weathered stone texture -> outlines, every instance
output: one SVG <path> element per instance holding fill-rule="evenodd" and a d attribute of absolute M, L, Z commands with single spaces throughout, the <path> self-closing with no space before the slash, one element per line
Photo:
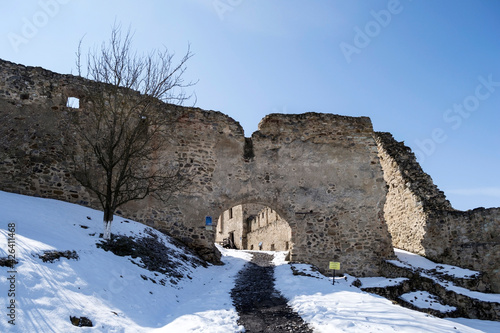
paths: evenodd
<path fill-rule="evenodd" d="M 257 204 L 242 204 L 231 208 L 223 212 L 220 216 L 218 222 L 216 236 L 216 242 L 220 244 L 225 244 L 225 239 L 228 246 L 234 246 L 238 249 L 257 250 L 286 251 L 290 250 L 291 238 L 291 229 L 287 222 L 275 211 L 268 207 Z"/>
<path fill-rule="evenodd" d="M 330 260 L 341 261 L 343 271 L 355 275 L 374 275 L 378 273 L 379 263 L 393 255 L 390 236 L 383 215 L 386 190 L 371 122 L 367 117 L 356 118 L 327 114 L 308 113 L 299 115 L 272 114 L 264 118 L 251 138 L 245 138 L 241 126 L 223 113 L 158 103 L 158 112 L 162 112 L 176 120 L 168 146 L 161 154 L 166 161 L 175 161 L 193 176 L 192 184 L 178 194 L 166 205 L 151 198 L 129 204 L 121 208 L 119 213 L 167 232 L 197 250 L 208 260 L 217 262 L 214 231 L 206 230 L 204 224 L 206 215 L 215 219 L 224 211 L 239 204 L 261 204 L 270 207 L 287 221 L 291 229 L 291 259 L 311 263 L 326 271 Z M 38 68 L 27 67 L 0 60 L 0 114 L 3 120 L 0 126 L 0 189 L 25 194 L 54 198 L 98 207 L 91 195 L 71 178 L 71 163 L 62 152 L 62 128 L 60 122 L 67 112 L 75 112 L 65 107 L 68 96 L 80 97 L 81 87 L 96 84 L 70 75 L 61 75 Z"/>
<path fill-rule="evenodd" d="M 65 143 L 61 133 L 66 130 L 63 124 L 62 120 L 68 109 L 65 106 L 68 95 L 65 91 L 70 84 L 79 85 L 83 81 L 75 77 L 62 75 L 57 75 L 40 68 L 28 67 L 0 61 L 0 121 L 1 125 L 0 148 L 0 163 L 1 189 L 17 193 L 47 197 L 88 205 L 92 200 L 91 196 L 71 177 L 69 164 L 65 159 L 63 149 Z"/>
<path fill-rule="evenodd" d="M 270 251 L 288 251 L 290 247 L 291 233 L 291 229 L 287 222 L 279 216 L 277 212 L 267 207 L 261 210 L 249 221 L 247 240 L 247 248 L 253 250 L 258 250 L 258 249 Z"/>
<path fill-rule="evenodd" d="M 160 154 L 165 164 L 151 167 L 165 167 L 174 162 L 192 177 L 192 183 L 166 205 L 149 198 L 123 206 L 117 213 L 155 227 L 181 240 L 212 262 L 218 262 L 218 251 L 214 248 L 215 233 L 204 227 L 205 216 L 215 218 L 233 206 L 257 204 L 268 206 L 286 221 L 290 230 L 290 244 L 291 260 L 311 263 L 326 271 L 330 260 L 340 261 L 343 271 L 355 275 L 374 275 L 378 273 L 380 262 L 393 256 L 392 245 L 430 258 L 435 261 L 457 265 L 481 271 L 490 279 L 493 290 L 500 291 L 500 208 L 487 209 L 481 208 L 465 212 L 454 210 L 429 176 L 422 171 L 410 149 L 397 141 L 388 133 L 374 133 L 369 118 L 310 113 L 295 115 L 272 114 L 265 117 L 251 138 L 246 138 L 239 123 L 219 112 L 176 106 L 158 102 L 158 111 L 175 120 L 168 146 Z M 28 67 L 0 60 L 0 190 L 63 200 L 99 208 L 95 198 L 71 176 L 72 163 L 65 154 L 63 133 L 69 130 L 64 124 L 64 118 L 77 110 L 66 107 L 68 97 L 85 98 L 82 87 L 105 88 L 105 86 L 74 76 L 57 74 L 40 68 Z"/>
<path fill-rule="evenodd" d="M 442 192 L 434 185 L 430 176 L 423 172 L 410 148 L 405 146 L 402 142 L 398 142 L 388 133 L 376 133 L 376 139 L 379 146 L 379 153 L 381 164 L 384 170 L 384 177 L 388 187 L 387 200 L 385 206 L 385 217 L 395 247 L 419 254 L 437 262 L 455 265 L 484 272 L 490 283 L 493 290 L 500 292 L 500 218 L 500 208 L 494 208 L 488 209 L 480 208 L 464 212 L 453 209 L 451 205 Z"/>
<path fill-rule="evenodd" d="M 424 199 L 436 197 L 448 207 L 447 201 L 443 201 L 444 195 L 437 190 L 429 176 L 424 173 L 419 166 L 409 148 L 395 141 L 390 133 L 376 133 L 378 143 L 380 162 L 384 170 L 384 177 L 388 190 L 384 212 L 386 221 L 390 221 L 388 225 L 394 246 L 421 255 L 425 255 L 425 249 L 422 243 L 425 235 L 426 215 L 424 208 Z"/>
<path fill-rule="evenodd" d="M 215 238 L 216 242 L 220 244 L 226 239 L 231 238 L 231 233 L 234 246 L 238 249 L 247 249 L 247 220 L 259 212 L 262 206 L 253 204 L 241 204 L 233 207 L 225 211 L 219 216 Z"/>
<path fill-rule="evenodd" d="M 392 263 L 385 262 L 382 269 L 384 276 L 391 278 L 398 278 L 403 277 L 408 278 L 399 285 L 383 288 L 378 287 L 372 288 L 361 288 L 365 291 L 378 294 L 387 298 L 395 301 L 401 305 L 419 311 L 426 312 L 439 317 L 458 317 L 487 320 L 500 320 L 500 303 L 485 301 L 475 298 L 466 292 L 461 294 L 459 290 L 454 290 L 446 286 L 449 283 L 471 290 L 475 289 L 484 292 L 487 287 L 482 281 L 482 276 L 477 276 L 470 279 L 460 279 L 450 276 L 439 276 L 440 281 L 447 281 L 446 284 L 442 283 L 436 283 L 436 276 L 429 278 L 434 275 L 432 272 L 412 269 L 405 267 L 401 267 Z M 433 295 L 437 296 L 444 304 L 455 307 L 456 310 L 449 312 L 441 312 L 434 310 L 418 308 L 411 303 L 400 298 L 401 295 L 415 290 L 426 291 Z"/>

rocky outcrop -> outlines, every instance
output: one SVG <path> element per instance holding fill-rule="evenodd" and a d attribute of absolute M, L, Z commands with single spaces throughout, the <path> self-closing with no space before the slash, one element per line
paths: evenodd
<path fill-rule="evenodd" d="M 437 275 L 433 272 L 412 269 L 392 263 L 387 262 L 383 264 L 383 271 L 385 276 L 391 278 L 398 278 L 403 277 L 408 278 L 397 285 L 386 287 L 365 288 L 361 285 L 361 289 L 368 292 L 377 294 L 387 298 L 403 306 L 419 311 L 426 312 L 438 317 L 459 317 L 475 319 L 500 321 L 500 303 L 492 301 L 481 300 L 467 295 L 468 291 L 467 285 L 471 286 L 471 289 L 484 289 L 486 284 L 482 280 L 483 276 L 476 276 L 469 279 L 457 279 L 450 276 Z M 451 309 L 443 312 L 432 308 L 421 308 L 403 299 L 402 295 L 414 291 L 425 291 L 435 296 L 437 301 Z M 460 293 L 447 286 L 463 285 L 464 293 Z M 441 283 L 436 283 L 437 278 Z"/>
<path fill-rule="evenodd" d="M 436 262 L 449 264 L 484 272 L 484 280 L 489 280 L 490 288 L 500 293 L 500 208 L 479 208 L 467 211 L 460 211 L 453 209 L 443 192 L 435 186 L 430 176 L 422 170 L 410 148 L 395 140 L 390 133 L 377 133 L 375 135 L 378 144 L 380 160 L 384 171 L 384 178 L 388 186 L 387 200 L 384 209 L 384 214 L 393 242 L 394 247 L 399 248 L 422 255 Z"/>

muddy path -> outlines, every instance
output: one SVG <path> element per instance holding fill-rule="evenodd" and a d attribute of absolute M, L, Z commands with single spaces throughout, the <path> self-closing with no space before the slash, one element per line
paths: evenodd
<path fill-rule="evenodd" d="M 266 332 L 289 332 L 306 333 L 313 332 L 297 313 L 292 310 L 287 304 L 287 300 L 274 288 L 274 266 L 272 263 L 273 255 L 262 253 L 253 253 L 253 259 L 239 272 L 235 286 L 231 293 L 232 299 L 240 318 L 238 322 L 240 325 L 244 326 L 247 333 Z"/>

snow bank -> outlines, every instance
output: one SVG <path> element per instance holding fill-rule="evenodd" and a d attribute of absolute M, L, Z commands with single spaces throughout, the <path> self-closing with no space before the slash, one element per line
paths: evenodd
<path fill-rule="evenodd" d="M 317 332 L 329 333 L 340 332 L 432 332 L 500 332 L 500 323 L 476 320 L 453 321 L 434 317 L 426 314 L 401 307 L 382 297 L 363 292 L 351 285 L 355 278 L 348 275 L 344 278 L 336 277 L 334 286 L 331 278 L 318 275 L 314 276 L 314 271 L 303 265 L 293 264 L 295 271 L 310 272 L 312 276 L 294 276 L 290 265 L 281 265 L 275 268 L 276 287 L 283 295 L 289 299 L 289 303 L 312 327 Z M 385 284 L 383 278 L 372 280 L 378 284 Z M 475 326 L 481 327 L 485 330 L 476 330 Z M 362 279 L 366 282 L 370 280 Z"/>
<path fill-rule="evenodd" d="M 237 273 L 252 257 L 252 253 L 221 249 L 224 266 L 193 267 L 188 261 L 181 268 L 185 277 L 176 284 L 160 285 L 158 275 L 133 263 L 130 257 L 120 257 L 96 247 L 102 227 L 102 212 L 53 200 L 35 198 L 0 192 L 0 258 L 8 255 L 9 224 L 15 224 L 15 249 L 17 258 L 15 294 L 16 313 L 15 326 L 9 324 L 7 316 L 0 317 L 0 332 L 172 332 L 227 333 L 242 332 L 243 328 L 237 324 L 238 316 L 232 304 L 230 294 Z M 366 293 L 351 285 L 355 277 L 337 278 L 334 286 L 331 278 L 325 277 L 307 265 L 288 265 L 284 260 L 286 252 L 275 255 L 276 288 L 290 300 L 289 304 L 318 332 L 500 332 L 500 322 L 460 319 L 444 320 L 397 306 L 384 298 Z M 116 216 L 111 232 L 136 237 L 147 236 L 146 226 Z M 37 255 L 47 250 L 76 251 L 79 260 L 62 258 L 51 263 L 42 261 Z M 7 297 L 9 267 L 0 267 L 0 307 L 5 310 L 11 298 Z M 95 328 L 75 328 L 69 321 L 70 316 L 85 316 L 93 321 Z M 398 279 L 387 280 L 362 278 L 363 286 L 397 283 Z M 166 235 L 156 233 L 165 245 L 177 250 Z"/>
<path fill-rule="evenodd" d="M 441 304 L 438 297 L 426 291 L 416 291 L 408 293 L 399 296 L 404 300 L 422 309 L 431 309 L 439 311 L 443 313 L 454 311 L 457 309 L 455 307 Z"/>
<path fill-rule="evenodd" d="M 395 253 L 399 260 L 388 260 L 392 264 L 401 267 L 406 267 L 412 269 L 422 270 L 420 273 L 421 276 L 431 279 L 442 286 L 446 289 L 465 296 L 487 302 L 493 302 L 500 303 L 500 294 L 483 293 L 469 290 L 465 288 L 454 285 L 451 281 L 443 281 L 443 279 L 438 278 L 439 275 L 436 276 L 434 272 L 445 274 L 459 278 L 470 278 L 480 273 L 479 272 L 461 268 L 456 266 L 435 263 L 421 256 L 399 249 L 395 249 Z"/>
<path fill-rule="evenodd" d="M 19 263 L 15 266 L 17 283 L 15 293 L 16 311 L 15 326 L 9 324 L 5 317 L 0 318 L 0 332 L 73 332 L 76 328 L 70 323 L 69 316 L 86 316 L 93 322 L 98 332 L 147 332 L 151 331 L 180 332 L 237 332 L 242 330 L 236 323 L 238 317 L 229 295 L 236 274 L 246 262 L 246 259 L 226 256 L 222 258 L 226 265 L 193 268 L 188 261 L 178 268 L 187 276 L 177 284 L 162 284 L 152 282 L 160 278 L 157 274 L 133 264 L 130 257 L 119 257 L 96 247 L 96 243 L 102 241 L 97 237 L 102 230 L 102 213 L 92 209 L 53 200 L 29 197 L 0 192 L 0 257 L 7 257 L 8 223 L 15 223 L 15 251 Z M 116 216 L 112 228 L 112 233 L 139 237 L 146 236 L 146 226 Z M 47 250 L 76 250 L 79 260 L 58 259 L 52 263 L 44 263 L 37 255 Z M 6 295 L 9 286 L 6 277 L 10 268 L 0 266 L 0 292 Z M 167 246 L 175 249 L 166 236 L 154 230 L 149 230 L 156 233 Z M 5 309 L 10 301 L 8 297 L 0 297 L 0 308 Z M 93 328 L 78 328 L 78 331 L 84 332 Z"/>

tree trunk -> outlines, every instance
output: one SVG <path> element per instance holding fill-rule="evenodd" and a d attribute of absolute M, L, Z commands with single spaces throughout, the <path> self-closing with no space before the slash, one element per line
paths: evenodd
<path fill-rule="evenodd" d="M 113 210 L 107 207 L 104 209 L 103 224 L 104 226 L 103 239 L 108 240 L 111 238 L 111 226 L 113 219 Z"/>
<path fill-rule="evenodd" d="M 111 237 L 111 227 L 112 221 L 103 221 L 104 226 L 103 239 L 105 240 L 109 240 Z"/>

